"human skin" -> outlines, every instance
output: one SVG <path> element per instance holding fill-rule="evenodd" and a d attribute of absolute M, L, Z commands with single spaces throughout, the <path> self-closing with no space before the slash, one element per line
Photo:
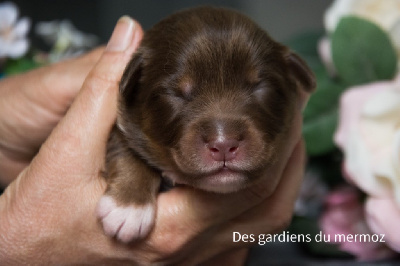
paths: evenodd
<path fill-rule="evenodd" d="M 262 193 L 268 189 L 268 184 L 261 182 L 240 192 L 227 195 L 212 194 L 185 187 L 175 188 L 158 196 L 155 227 L 148 237 L 142 241 L 129 245 L 122 244 L 105 236 L 95 214 L 96 205 L 107 185 L 100 175 L 103 168 L 107 138 L 116 118 L 117 107 L 118 83 L 125 67 L 139 43 L 143 32 L 138 24 L 126 17 L 119 21 L 107 47 L 81 86 L 70 90 L 72 96 L 63 102 L 64 107 L 56 110 L 52 126 L 47 124 L 47 134 L 42 132 L 38 138 L 29 143 L 35 144 L 25 150 L 25 146 L 11 145 L 6 147 L 20 147 L 16 149 L 7 149 L 9 154 L 13 151 L 26 156 L 26 161 L 15 169 L 26 167 L 9 185 L 0 199 L 0 261 L 6 265 L 38 265 L 69 264 L 110 265 L 150 264 L 154 263 L 192 265 L 204 262 L 217 265 L 230 260 L 238 265 L 243 263 L 249 243 L 232 243 L 232 232 L 254 234 L 280 232 L 290 221 L 294 203 L 304 170 L 304 146 L 300 138 L 301 118 L 300 111 L 294 122 L 287 149 L 277 166 L 268 174 L 282 176 L 280 182 L 271 196 L 267 197 Z M 44 142 L 33 160 L 29 162 L 29 157 L 36 154 L 40 141 Z M 74 92 L 78 94 L 74 100 Z M 0 88 L 5 84 L 1 81 Z"/>
<path fill-rule="evenodd" d="M 21 171 L 27 166 L 38 151 L 41 145 L 46 139 L 59 121 L 63 117 L 82 86 L 83 82 L 90 71 L 99 58 L 104 48 L 100 47 L 83 56 L 64 61 L 21 74 L 1 79 L 0 82 L 0 122 L 0 187 L 4 187 L 14 180 Z"/>

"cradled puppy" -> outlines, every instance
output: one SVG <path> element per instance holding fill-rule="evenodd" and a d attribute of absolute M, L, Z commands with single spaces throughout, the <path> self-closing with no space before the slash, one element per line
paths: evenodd
<path fill-rule="evenodd" d="M 260 178 L 270 178 L 274 185 L 279 177 L 267 176 L 268 170 L 276 161 L 289 134 L 289 128 L 296 113 L 300 95 L 313 90 L 315 86 L 314 76 L 304 62 L 287 48 L 271 39 L 269 35 L 248 18 L 234 11 L 217 8 L 201 7 L 176 13 L 158 23 L 146 33 L 139 48 L 128 65 L 120 82 L 119 109 L 117 121 L 110 135 L 107 152 L 105 175 L 108 186 L 98 205 L 97 214 L 102 222 L 105 233 L 126 243 L 146 237 L 154 223 L 156 208 L 155 204 L 162 176 L 174 183 L 216 193 L 232 193 L 245 188 Z"/>

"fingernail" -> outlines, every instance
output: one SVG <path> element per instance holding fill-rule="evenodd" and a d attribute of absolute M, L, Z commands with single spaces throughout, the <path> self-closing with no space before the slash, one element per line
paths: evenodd
<path fill-rule="evenodd" d="M 115 27 L 111 37 L 107 45 L 106 50 L 109 51 L 117 52 L 121 52 L 127 49 L 132 40 L 135 26 L 135 23 L 133 19 L 128 16 L 122 16 L 118 21 L 116 26 Z"/>

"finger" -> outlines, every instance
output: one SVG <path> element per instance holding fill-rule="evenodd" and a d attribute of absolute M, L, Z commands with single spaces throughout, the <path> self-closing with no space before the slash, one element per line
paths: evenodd
<path fill-rule="evenodd" d="M 11 182 L 19 172 L 29 164 L 38 151 L 41 145 L 47 138 L 53 129 L 65 114 L 72 101 L 82 86 L 84 80 L 90 70 L 98 60 L 102 52 L 103 48 L 98 48 L 93 51 L 80 57 L 67 60 L 21 74 L 9 77 L 1 81 L 0 86 L 1 95 L 0 100 L 0 113 L 5 118 L 4 125 L 0 130 L 0 134 L 4 137 L 0 142 L 0 168 L 5 170 L 0 175 L 0 180 L 9 179 Z"/>
<path fill-rule="evenodd" d="M 73 101 L 81 88 L 85 79 L 93 67 L 98 61 L 104 50 L 104 47 L 100 47 L 78 57 L 65 60 L 37 70 L 41 73 L 32 73 L 41 75 L 38 91 L 30 89 L 24 92 L 29 97 L 36 100 L 38 105 L 43 106 L 44 109 L 48 109 L 59 118 L 65 115 L 66 111 Z"/>
<path fill-rule="evenodd" d="M 71 174 L 91 171 L 93 164 L 98 164 L 103 162 L 99 159 L 99 154 L 104 154 L 106 144 L 110 129 L 115 121 L 116 115 L 116 107 L 119 81 L 123 73 L 125 67 L 139 44 L 143 33 L 139 24 L 127 17 L 123 17 L 118 22 L 111 38 L 103 54 L 86 79 L 81 90 L 66 115 L 60 122 L 54 130 L 42 148 L 45 152 L 40 152 L 35 159 L 40 160 L 42 156 L 46 155 L 43 161 L 50 162 L 55 165 L 64 167 L 66 171 Z"/>
<path fill-rule="evenodd" d="M 58 114 L 62 115 L 66 112 L 66 107 L 70 105 L 72 101 L 76 96 L 89 72 L 93 67 L 100 57 L 104 48 L 100 47 L 88 53 L 78 57 L 72 58 L 28 72 L 24 76 L 20 77 L 21 83 L 25 80 L 37 80 L 37 82 L 29 84 L 21 90 L 25 97 L 34 101 L 34 103 L 46 109 L 54 110 L 55 112 L 59 111 Z"/>
<path fill-rule="evenodd" d="M 42 111 L 38 114 L 43 116 L 43 111 L 51 111 L 49 115 L 62 115 L 66 112 L 66 107 L 70 104 L 82 86 L 83 82 L 91 69 L 98 60 L 104 48 L 98 48 L 90 52 L 79 57 L 66 60 L 57 63 L 42 67 L 20 74 L 8 77 L 2 81 L 1 87 L 3 99 L 8 99 L 17 98 L 21 101 L 25 101 L 30 103 L 31 109 L 24 105 L 20 109 L 14 110 L 19 106 L 12 106 L 11 109 L 24 115 L 30 117 L 35 110 L 33 107 Z M 6 101 L 1 105 L 2 109 L 11 103 Z M 40 106 L 43 110 L 36 107 Z"/>
<path fill-rule="evenodd" d="M 59 232 L 62 239 L 65 228 L 69 231 L 73 222 L 73 227 L 82 228 L 87 228 L 88 238 L 95 231 L 96 237 L 106 238 L 105 234 L 100 234 L 101 230 L 96 221 L 87 210 L 93 209 L 100 195 L 104 191 L 105 183 L 98 176 L 104 161 L 105 146 L 109 131 L 115 120 L 118 89 L 118 83 L 124 69 L 138 45 L 143 33 L 140 26 L 132 20 L 125 17 L 118 22 L 111 39 L 109 45 L 100 59 L 87 78 L 79 94 L 66 115 L 60 122 L 49 137 L 29 166 L 8 187 L 2 196 L 2 204 L 6 204 L 7 209 L 13 210 L 7 218 L 18 228 L 24 230 L 10 235 L 19 236 L 28 234 L 33 235 L 44 232 L 31 225 L 40 225 L 50 235 L 54 232 Z M 28 226 L 21 224 L 28 220 L 30 221 Z M 80 218 L 88 216 L 87 222 Z M 42 210 L 48 210 L 44 216 Z M 82 194 L 86 200 L 82 202 Z"/>

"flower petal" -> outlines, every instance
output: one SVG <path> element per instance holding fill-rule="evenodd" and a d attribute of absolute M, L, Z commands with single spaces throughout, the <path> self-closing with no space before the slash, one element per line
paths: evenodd
<path fill-rule="evenodd" d="M 389 158 L 382 158 L 380 164 L 374 169 L 375 175 L 380 177 L 386 180 L 390 185 L 392 192 L 388 196 L 393 195 L 395 201 L 400 209 L 400 192 L 399 194 L 400 188 L 400 128 L 396 133 L 394 137 L 393 144 L 390 148 Z"/>
<path fill-rule="evenodd" d="M 348 143 L 343 150 L 346 158 L 344 163 L 346 170 L 347 175 L 346 178 L 350 179 L 351 183 L 355 184 L 361 189 L 368 194 L 378 196 L 387 194 L 388 190 L 387 186 L 380 181 L 382 180 L 375 178 L 377 177 L 373 174 L 372 165 L 373 161 L 372 157 L 371 152 L 368 147 L 361 138 L 358 131 L 349 131 Z"/>
<path fill-rule="evenodd" d="M 377 234 L 383 234 L 386 244 L 394 250 L 400 252 L 400 209 L 392 199 L 388 198 L 369 198 L 366 203 L 365 207 L 366 215 L 366 219 L 369 226 L 372 231 Z"/>
<path fill-rule="evenodd" d="M 337 74 L 336 68 L 335 68 L 332 57 L 331 42 L 330 38 L 329 38 L 325 36 L 318 43 L 318 53 L 328 73 L 331 77 L 335 77 Z"/>
<path fill-rule="evenodd" d="M 13 29 L 13 33 L 15 36 L 16 37 L 25 37 L 27 34 L 31 26 L 31 22 L 29 18 L 21 18 L 16 24 Z"/>
<path fill-rule="evenodd" d="M 22 39 L 11 43 L 13 44 L 9 46 L 8 49 L 7 53 L 10 58 L 18 58 L 24 55 L 27 51 L 29 47 L 29 43 L 27 39 Z"/>
<path fill-rule="evenodd" d="M 389 33 L 393 41 L 393 43 L 397 50 L 400 50 L 400 18 L 398 18 L 392 27 L 389 31 Z"/>
<path fill-rule="evenodd" d="M 59 30 L 59 22 L 57 21 L 52 21 L 50 22 L 38 22 L 35 27 L 35 33 L 42 36 L 56 35 Z"/>
<path fill-rule="evenodd" d="M 10 2 L 0 3 L 0 31 L 1 31 L 10 27 L 16 22 L 18 15 L 18 9 L 16 5 L 14 3 Z"/>
<path fill-rule="evenodd" d="M 388 88 L 387 90 L 383 91 L 375 96 L 371 100 L 367 101 L 362 111 L 362 116 L 370 118 L 385 118 L 395 119 L 400 121 L 400 116 L 398 115 L 400 112 L 400 91 L 393 90 Z M 395 117 L 391 117 L 395 115 Z"/>
<path fill-rule="evenodd" d="M 9 43 L 7 42 L 8 43 L 4 42 L 0 37 L 0 58 L 7 57 L 8 54 L 7 54 Z"/>
<path fill-rule="evenodd" d="M 348 143 L 347 137 L 349 132 L 351 128 L 356 127 L 360 118 L 362 106 L 371 98 L 378 93 L 386 88 L 390 82 L 377 82 L 368 85 L 360 86 L 349 88 L 346 92 L 342 94 L 340 104 L 340 118 L 338 128 L 335 134 L 335 141 L 338 146 L 343 149 Z"/>
<path fill-rule="evenodd" d="M 399 208 L 400 208 L 400 125 L 395 135 L 393 144 L 392 149 L 391 159 L 392 175 L 387 177 L 391 178 L 392 182 L 394 186 L 394 192 L 395 198 Z"/>
<path fill-rule="evenodd" d="M 330 33 L 334 31 L 342 16 L 344 16 L 350 13 L 352 9 L 353 4 L 352 2 L 354 1 L 344 0 L 337 0 L 333 2 L 333 3 L 327 10 L 325 13 L 324 17 L 324 21 L 325 29 Z"/>
<path fill-rule="evenodd" d="M 341 100 L 340 117 L 338 129 L 335 135 L 335 143 L 343 150 L 345 157 L 344 166 L 347 178 L 367 193 L 376 196 L 380 196 L 386 194 L 391 193 L 392 189 L 387 181 L 376 176 L 375 168 L 379 168 L 383 158 L 379 159 L 381 157 L 390 158 L 390 153 L 389 149 L 384 149 L 391 147 L 392 135 L 389 135 L 390 138 L 376 136 L 386 136 L 382 130 L 389 127 L 388 133 L 392 131 L 393 125 L 386 125 L 372 119 L 363 118 L 362 113 L 365 104 L 369 101 L 373 101 L 376 96 L 394 86 L 393 82 L 378 82 L 362 86 L 352 88 L 343 94 Z"/>

